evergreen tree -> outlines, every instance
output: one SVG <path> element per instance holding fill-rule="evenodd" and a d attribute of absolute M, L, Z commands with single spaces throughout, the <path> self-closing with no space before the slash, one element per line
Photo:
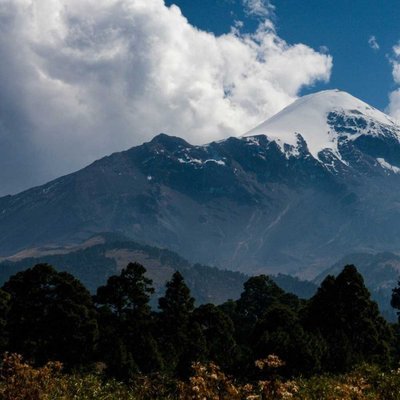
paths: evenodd
<path fill-rule="evenodd" d="M 389 363 L 390 357 L 390 343 L 392 339 L 390 328 L 384 319 L 380 316 L 377 304 L 371 300 L 369 290 L 365 287 L 363 279 L 354 266 L 348 264 L 336 278 L 329 276 L 324 280 L 315 296 L 310 301 L 304 319 L 306 327 L 321 334 L 326 340 L 329 348 L 326 361 L 327 369 L 334 371 L 344 371 L 361 362 L 379 362 L 383 364 Z"/>
<path fill-rule="evenodd" d="M 10 304 L 10 295 L 6 292 L 0 288 L 0 354 L 3 354 L 8 348 L 8 339 L 7 320 Z"/>
<path fill-rule="evenodd" d="M 100 334 L 100 355 L 104 358 L 110 374 L 122 379 L 127 379 L 137 372 L 142 372 L 146 373 L 159 370 L 162 364 L 162 360 L 153 333 L 153 324 L 149 300 L 154 291 L 151 280 L 145 277 L 145 268 L 137 263 L 131 263 L 123 270 L 119 276 L 113 276 L 109 278 L 106 285 L 98 288 L 95 299 L 99 312 Z"/>
<path fill-rule="evenodd" d="M 400 279 L 398 282 L 397 288 L 396 286 L 392 291 L 391 304 L 391 305 L 393 308 L 397 310 L 397 314 L 400 322 Z"/>
<path fill-rule="evenodd" d="M 317 372 L 321 369 L 321 364 L 322 358 L 326 350 L 326 344 L 322 338 L 307 332 L 302 327 L 298 314 L 286 305 L 280 304 L 272 304 L 256 324 L 252 338 L 254 359 L 263 359 L 271 354 L 275 354 L 285 361 L 285 366 L 281 371 L 287 375 L 294 375 L 298 374 L 307 375 Z"/>
<path fill-rule="evenodd" d="M 20 353 L 38 364 L 42 364 L 49 360 L 60 360 L 68 367 L 83 365 L 91 360 L 98 332 L 95 309 L 93 305 L 91 296 L 84 286 L 70 274 L 63 272 L 58 272 L 48 264 L 39 264 L 34 267 L 18 273 L 10 278 L 3 286 L 4 291 L 8 293 L 10 297 L 7 325 L 9 334 L 9 350 Z"/>
<path fill-rule="evenodd" d="M 244 285 L 244 290 L 241 295 L 239 300 L 237 302 L 237 309 L 240 314 L 251 322 L 254 323 L 261 318 L 268 307 L 284 295 L 284 291 L 277 286 L 270 277 L 263 275 L 259 276 L 251 277 Z"/>
<path fill-rule="evenodd" d="M 120 275 L 116 276 L 112 276 L 107 280 L 107 284 L 98 288 L 97 293 L 95 297 L 96 303 L 100 304 L 110 310 L 118 317 L 129 315 L 138 318 L 149 315 L 150 311 L 149 300 L 154 291 L 152 287 L 152 281 L 145 276 L 146 270 L 143 266 L 137 263 L 129 263 L 127 267 L 122 270 Z"/>
<path fill-rule="evenodd" d="M 295 309 L 299 306 L 299 299 L 294 295 L 286 293 L 274 283 L 272 279 L 264 274 L 259 276 L 251 277 L 244 285 L 244 290 L 236 304 L 236 316 L 233 317 L 237 334 L 237 339 L 239 343 L 246 345 L 250 339 L 252 331 L 256 323 L 261 319 L 268 308 L 274 304 L 284 304 Z"/>
<path fill-rule="evenodd" d="M 194 309 L 194 299 L 191 297 L 189 288 L 187 287 L 181 274 L 178 271 L 173 274 L 172 278 L 166 285 L 166 292 L 164 296 L 159 299 L 159 330 L 162 331 L 159 339 L 161 343 L 166 364 L 171 372 L 176 372 L 182 376 L 190 369 L 190 362 L 195 360 L 189 359 L 200 355 L 203 351 L 194 351 L 193 347 L 190 343 L 203 343 L 200 330 L 191 324 L 191 315 Z"/>
<path fill-rule="evenodd" d="M 201 306 L 194 310 L 192 317 L 193 324 L 198 324 L 201 330 L 201 334 L 205 341 L 205 352 L 204 356 L 207 361 L 213 361 L 222 368 L 231 370 L 238 360 L 238 347 L 234 338 L 234 328 L 232 320 L 217 307 L 211 304 L 207 304 Z"/>

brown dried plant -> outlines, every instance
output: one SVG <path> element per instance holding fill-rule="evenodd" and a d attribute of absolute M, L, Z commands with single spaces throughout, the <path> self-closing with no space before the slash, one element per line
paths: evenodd
<path fill-rule="evenodd" d="M 0 372 L 0 378 L 2 383 L 0 391 L 1 398 L 5 400 L 45 400 L 50 399 L 49 394 L 57 392 L 59 388 L 59 381 L 55 378 L 60 375 L 63 365 L 59 362 L 49 362 L 44 366 L 40 368 L 35 368 L 23 361 L 22 355 L 5 353 L 2 366 Z"/>
<path fill-rule="evenodd" d="M 296 383 L 292 381 L 282 382 L 270 373 L 270 379 L 251 384 L 250 383 L 242 385 L 238 383 L 223 373 L 219 367 L 213 363 L 205 365 L 198 363 L 194 363 L 192 367 L 194 372 L 188 383 L 180 383 L 180 400 L 281 400 L 292 399 L 298 391 Z M 270 355 L 265 359 L 257 360 L 255 364 L 260 370 L 268 369 L 269 371 L 277 369 L 283 366 L 284 362 L 275 355 Z"/>

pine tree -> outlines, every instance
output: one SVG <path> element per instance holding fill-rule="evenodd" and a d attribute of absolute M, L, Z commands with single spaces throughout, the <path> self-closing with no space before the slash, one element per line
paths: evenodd
<path fill-rule="evenodd" d="M 189 370 L 191 360 L 189 354 L 193 353 L 193 349 L 190 344 L 202 342 L 199 329 L 191 324 L 191 315 L 194 309 L 194 299 L 191 297 L 189 288 L 187 287 L 181 274 L 178 271 L 173 274 L 172 278 L 166 285 L 166 292 L 164 296 L 159 299 L 159 331 L 163 333 L 159 337 L 167 367 L 170 371 L 183 375 Z"/>
<path fill-rule="evenodd" d="M 393 308 L 397 310 L 397 314 L 400 322 L 400 279 L 398 282 L 397 288 L 396 286 L 392 291 L 391 304 L 391 305 Z"/>
<path fill-rule="evenodd" d="M 201 306 L 194 310 L 192 317 L 193 324 L 198 324 L 205 342 L 205 352 L 203 355 L 207 361 L 212 361 L 224 369 L 232 369 L 238 358 L 238 347 L 234 338 L 234 328 L 232 320 L 217 307 L 211 304 L 201 305 Z"/>
<path fill-rule="evenodd" d="M 7 320 L 8 314 L 10 306 L 10 295 L 6 292 L 0 288 L 0 354 L 3 354 L 8 348 L 8 341 Z"/>
<path fill-rule="evenodd" d="M 354 266 L 348 264 L 336 278 L 330 276 L 325 279 L 315 296 L 310 300 L 304 320 L 306 327 L 314 331 L 318 331 L 326 339 L 329 349 L 326 361 L 327 369 L 334 371 L 344 371 L 361 362 L 378 362 L 384 364 L 388 364 L 390 360 L 390 343 L 392 339 L 392 334 L 389 326 L 379 313 L 378 305 L 371 300 L 369 290 L 365 287 L 363 279 Z"/>
<path fill-rule="evenodd" d="M 287 375 L 297 375 L 295 374 L 309 375 L 319 371 L 321 367 L 321 360 L 326 350 L 326 344 L 321 337 L 312 334 L 305 331 L 301 324 L 298 313 L 291 309 L 287 305 L 279 304 L 275 304 L 270 306 L 264 315 L 256 324 L 252 338 L 253 359 L 264 359 L 270 354 L 278 355 L 281 359 L 285 361 L 285 365 L 281 372 Z"/>
<path fill-rule="evenodd" d="M 250 344 L 249 340 L 255 325 L 263 316 L 270 306 L 274 304 L 285 304 L 292 308 L 297 309 L 299 305 L 299 299 L 294 295 L 286 293 L 277 286 L 271 278 L 265 275 L 251 277 L 244 285 L 244 290 L 236 303 L 235 314 L 232 318 L 235 323 L 237 338 L 238 342 L 246 346 Z"/>
<path fill-rule="evenodd" d="M 109 278 L 106 285 L 98 288 L 95 300 L 99 311 L 100 333 L 100 354 L 104 359 L 108 367 L 108 372 L 120 379 L 128 379 L 134 374 L 140 372 L 147 373 L 161 369 L 162 361 L 153 333 L 153 322 L 149 300 L 154 291 L 152 287 L 152 281 L 145 276 L 146 269 L 138 263 L 131 263 L 123 270 L 119 276 L 113 276 Z"/>
<path fill-rule="evenodd" d="M 4 291 L 8 293 L 10 297 L 9 309 L 7 319 L 7 326 L 9 334 L 9 350 L 20 353 L 38 364 L 42 364 L 49 360 L 60 360 L 68 367 L 73 367 L 85 364 L 92 358 L 98 331 L 95 309 L 90 294 L 83 285 L 70 274 L 63 272 L 58 272 L 48 264 L 39 264 L 34 267 L 18 273 L 10 278 L 3 286 Z"/>

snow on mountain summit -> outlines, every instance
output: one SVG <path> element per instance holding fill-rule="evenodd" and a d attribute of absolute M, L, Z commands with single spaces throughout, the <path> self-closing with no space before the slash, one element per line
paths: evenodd
<path fill-rule="evenodd" d="M 386 127 L 397 136 L 400 142 L 400 127 L 387 115 L 364 102 L 343 91 L 335 90 L 326 90 L 300 98 L 266 121 L 242 136 L 251 136 L 264 135 L 278 144 L 284 152 L 284 144 L 297 148 L 300 134 L 305 141 L 309 151 L 314 158 L 319 160 L 319 153 L 324 150 L 330 150 L 337 158 L 342 159 L 337 145 L 340 140 L 354 140 L 361 135 L 371 135 L 375 136 L 382 135 L 383 130 L 379 127 Z"/>

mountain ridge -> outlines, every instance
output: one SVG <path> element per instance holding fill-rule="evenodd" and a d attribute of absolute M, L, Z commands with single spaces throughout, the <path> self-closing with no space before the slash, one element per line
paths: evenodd
<path fill-rule="evenodd" d="M 180 138 L 161 134 L 144 144 L 103 158 L 74 173 L 16 195 L 0 198 L 0 256 L 9 256 L 26 248 L 47 245 L 64 245 L 78 243 L 97 233 L 106 231 L 120 233 L 135 241 L 176 251 L 191 261 L 251 273 L 290 273 L 311 278 L 345 254 L 360 251 L 395 251 L 400 245 L 400 190 L 400 144 L 397 124 L 393 129 L 377 120 L 373 121 L 350 110 L 350 114 L 324 113 L 325 117 L 337 136 L 352 140 L 338 140 L 339 159 L 329 148 L 319 151 L 317 160 L 310 152 L 305 138 L 299 132 L 295 149 L 285 142 L 283 147 L 263 134 L 228 139 L 199 146 L 192 145 Z"/>
<path fill-rule="evenodd" d="M 41 263 L 53 265 L 57 270 L 69 272 L 78 278 L 91 292 L 95 293 L 98 287 L 104 285 L 110 276 L 117 274 L 131 262 L 138 262 L 146 268 L 146 276 L 152 280 L 155 291 L 152 301 L 152 306 L 157 307 L 157 299 L 164 294 L 165 284 L 172 276 L 175 271 L 182 273 L 194 297 L 199 304 L 209 303 L 220 304 L 230 299 L 238 299 L 243 290 L 243 284 L 249 277 L 239 272 L 235 272 L 198 264 L 192 264 L 177 254 L 166 249 L 162 249 L 134 242 L 123 236 L 105 232 L 90 238 L 86 241 L 76 246 L 55 248 L 32 249 L 31 253 L 20 254 L 14 257 L 0 261 L 0 284 L 4 284 L 12 275 Z M 312 296 L 318 287 L 312 283 L 285 275 L 281 274 L 271 277 L 281 288 L 302 298 L 308 298 Z"/>

